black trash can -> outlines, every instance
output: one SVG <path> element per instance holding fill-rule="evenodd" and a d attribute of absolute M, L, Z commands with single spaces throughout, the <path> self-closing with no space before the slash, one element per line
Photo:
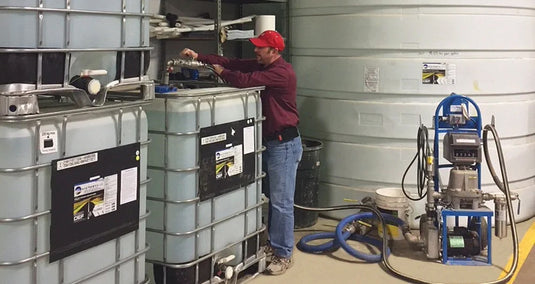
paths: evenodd
<path fill-rule="evenodd" d="M 320 151 L 324 145 L 321 141 L 302 138 L 303 151 L 302 158 L 298 166 L 294 199 L 294 204 L 310 207 L 318 207 L 319 176 L 320 162 Z M 312 226 L 317 223 L 318 216 L 318 212 L 309 211 L 296 208 L 294 208 L 294 229 L 303 228 Z"/>

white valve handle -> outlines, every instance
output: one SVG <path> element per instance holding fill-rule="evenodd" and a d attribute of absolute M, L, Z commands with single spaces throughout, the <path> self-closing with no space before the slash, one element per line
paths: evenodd
<path fill-rule="evenodd" d="M 229 267 L 226 267 L 225 272 L 225 279 L 229 280 L 230 279 L 233 277 L 234 273 L 234 271 L 232 267 L 231 266 L 227 266 Z"/>
<path fill-rule="evenodd" d="M 81 72 L 80 76 L 94 76 L 103 75 L 107 75 L 107 70 L 101 69 L 93 70 L 89 69 L 85 69 Z"/>
<path fill-rule="evenodd" d="M 217 262 L 218 264 L 222 264 L 232 261 L 235 257 L 235 255 L 230 255 L 224 258 L 219 259 Z"/>

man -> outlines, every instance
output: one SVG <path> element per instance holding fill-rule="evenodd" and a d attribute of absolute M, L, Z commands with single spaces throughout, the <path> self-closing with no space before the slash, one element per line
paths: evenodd
<path fill-rule="evenodd" d="M 232 86 L 242 88 L 260 86 L 266 86 L 265 90 L 261 94 L 263 113 L 266 119 L 263 123 L 263 139 L 266 150 L 263 154 L 263 167 L 267 174 L 267 190 L 266 194 L 269 198 L 269 208 L 268 225 L 269 245 L 273 251 L 272 261 L 266 269 L 266 273 L 276 275 L 284 273 L 293 263 L 292 255 L 294 240 L 293 230 L 294 224 L 294 213 L 293 208 L 297 166 L 302 156 L 302 146 L 297 127 L 299 120 L 296 104 L 296 77 L 292 66 L 281 57 L 280 53 L 285 47 L 284 41 L 281 35 L 275 31 L 265 31 L 256 38 L 249 39 L 255 46 L 256 59 L 231 59 L 215 55 L 203 55 L 189 49 L 185 49 L 179 54 L 184 58 L 191 58 L 213 65 L 216 72 Z"/>

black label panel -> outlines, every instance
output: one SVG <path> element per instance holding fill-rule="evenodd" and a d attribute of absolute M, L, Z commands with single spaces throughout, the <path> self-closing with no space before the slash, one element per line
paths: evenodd
<path fill-rule="evenodd" d="M 208 127 L 200 129 L 200 200 L 203 201 L 239 188 L 254 182 L 255 178 L 255 126 L 254 118 L 251 118 L 242 120 Z"/>
<path fill-rule="evenodd" d="M 52 161 L 51 180 L 52 195 L 51 200 L 50 253 L 49 261 L 52 262 L 116 238 L 131 231 L 138 229 L 139 223 L 140 148 L 140 143 L 136 143 L 117 147 Z"/>

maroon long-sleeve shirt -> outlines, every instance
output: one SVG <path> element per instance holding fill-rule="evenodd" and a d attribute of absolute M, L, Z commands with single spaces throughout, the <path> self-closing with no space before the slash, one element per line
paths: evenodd
<path fill-rule="evenodd" d="M 215 55 L 203 55 L 199 54 L 197 60 L 207 63 L 214 64 L 218 64 L 224 67 L 224 71 L 219 75 L 234 87 L 243 88 L 261 86 L 266 86 L 261 95 L 263 114 L 266 118 L 263 124 L 263 137 L 271 137 L 285 128 L 298 125 L 299 119 L 296 103 L 296 76 L 292 66 L 281 57 L 269 65 L 265 67 L 253 59 L 231 59 Z"/>

